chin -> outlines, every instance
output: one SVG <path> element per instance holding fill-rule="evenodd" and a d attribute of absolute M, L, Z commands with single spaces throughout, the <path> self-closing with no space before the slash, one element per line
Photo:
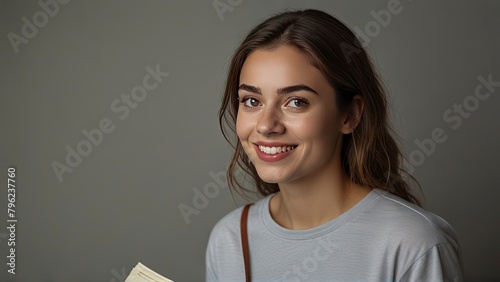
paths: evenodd
<path fill-rule="evenodd" d="M 291 177 L 286 172 L 279 170 L 281 171 L 276 171 L 272 169 L 266 168 L 256 168 L 256 170 L 259 176 L 264 182 L 277 184 L 286 182 L 290 181 Z"/>

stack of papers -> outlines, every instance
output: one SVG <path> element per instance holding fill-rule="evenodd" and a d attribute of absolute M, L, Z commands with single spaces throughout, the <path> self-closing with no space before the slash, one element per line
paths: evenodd
<path fill-rule="evenodd" d="M 132 270 L 129 275 L 124 282 L 173 282 L 172 280 L 168 279 L 161 275 L 155 272 L 144 265 L 142 263 L 138 262 L 138 263 Z"/>

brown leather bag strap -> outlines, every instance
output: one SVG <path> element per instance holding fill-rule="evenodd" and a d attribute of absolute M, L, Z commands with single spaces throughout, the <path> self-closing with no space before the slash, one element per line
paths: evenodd
<path fill-rule="evenodd" d="M 249 282 L 251 281 L 250 266 L 249 248 L 247 232 L 247 222 L 249 209 L 252 204 L 247 204 L 244 208 L 242 213 L 241 220 L 240 228 L 241 232 L 241 238 L 243 254 L 245 270 L 245 273 L 246 281 Z"/>

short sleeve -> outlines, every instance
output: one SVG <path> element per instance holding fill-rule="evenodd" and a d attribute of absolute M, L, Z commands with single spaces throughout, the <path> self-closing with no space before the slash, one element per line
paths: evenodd
<path fill-rule="evenodd" d="M 415 262 L 405 273 L 400 280 L 401 282 L 412 281 L 463 281 L 463 276 L 461 266 L 462 265 L 458 251 L 449 244 L 440 244 L 433 247 L 420 257 Z"/>
<path fill-rule="evenodd" d="M 206 267 L 205 281 L 218 281 L 218 279 L 216 273 L 216 263 L 214 246 L 213 237 L 211 236 L 208 243 L 206 251 L 205 261 Z"/>
<path fill-rule="evenodd" d="M 240 226 L 240 221 L 242 208 L 240 207 L 223 217 L 213 228 L 208 241 L 205 258 L 206 269 L 205 272 L 205 281 L 237 281 L 241 279 L 241 276 L 244 271 L 243 259 L 241 249 Z"/>

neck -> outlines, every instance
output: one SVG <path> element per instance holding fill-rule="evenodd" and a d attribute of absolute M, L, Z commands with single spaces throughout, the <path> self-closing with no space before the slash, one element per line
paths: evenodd
<path fill-rule="evenodd" d="M 307 180 L 303 180 L 292 183 L 280 184 L 280 191 L 270 200 L 270 211 L 272 216 L 277 223 L 288 229 L 298 230 L 309 229 L 323 224 L 339 216 L 356 204 L 365 196 L 369 193 L 370 189 L 367 189 L 353 183 L 340 169 L 334 174 L 331 169 L 328 174 L 317 175 Z"/>

